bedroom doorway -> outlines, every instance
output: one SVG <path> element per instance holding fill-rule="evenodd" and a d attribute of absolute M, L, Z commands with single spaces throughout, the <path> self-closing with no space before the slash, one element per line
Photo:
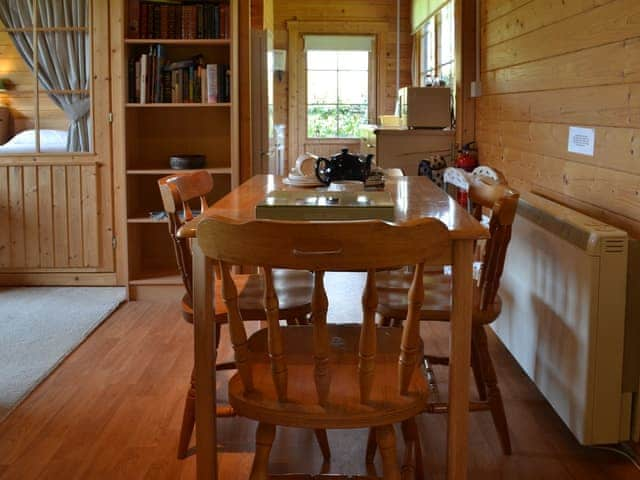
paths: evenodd
<path fill-rule="evenodd" d="M 0 46 L 3 52 L 0 62 L 0 118 L 6 117 L 0 149 L 0 284 L 11 285 L 65 284 L 102 285 L 115 284 L 112 191 L 112 171 L 108 2 L 97 0 L 0 0 Z"/>

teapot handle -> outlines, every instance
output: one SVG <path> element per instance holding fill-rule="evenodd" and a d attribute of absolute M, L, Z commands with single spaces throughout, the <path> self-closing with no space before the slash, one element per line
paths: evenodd
<path fill-rule="evenodd" d="M 329 165 L 329 161 L 325 158 L 317 158 L 315 166 L 315 173 L 317 178 L 323 183 L 328 185 L 331 181 L 325 172 Z"/>

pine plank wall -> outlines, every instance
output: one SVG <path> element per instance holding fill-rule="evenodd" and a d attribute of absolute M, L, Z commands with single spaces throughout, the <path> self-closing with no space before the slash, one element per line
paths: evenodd
<path fill-rule="evenodd" d="M 523 191 L 537 191 L 629 231 L 634 237 L 640 237 L 640 0 L 483 0 L 481 41 L 483 97 L 478 98 L 476 124 L 481 161 L 502 170 L 515 187 Z M 570 125 L 595 127 L 595 153 L 593 157 L 567 153 L 568 131 Z"/>

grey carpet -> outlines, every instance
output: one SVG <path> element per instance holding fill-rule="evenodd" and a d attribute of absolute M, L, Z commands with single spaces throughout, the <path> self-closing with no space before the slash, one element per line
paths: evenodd
<path fill-rule="evenodd" d="M 121 287 L 25 287 L 0 289 L 0 420 L 7 416 L 35 387 L 105 319 L 126 299 L 125 289 Z"/>

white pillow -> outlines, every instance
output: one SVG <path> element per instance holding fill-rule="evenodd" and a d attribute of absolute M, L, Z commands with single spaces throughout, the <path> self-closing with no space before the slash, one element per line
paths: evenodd
<path fill-rule="evenodd" d="M 66 145 L 67 139 L 67 131 L 59 130 L 42 129 L 40 132 L 40 141 L 41 145 Z M 25 130 L 20 132 L 8 141 L 6 145 L 35 145 L 35 130 Z"/>

